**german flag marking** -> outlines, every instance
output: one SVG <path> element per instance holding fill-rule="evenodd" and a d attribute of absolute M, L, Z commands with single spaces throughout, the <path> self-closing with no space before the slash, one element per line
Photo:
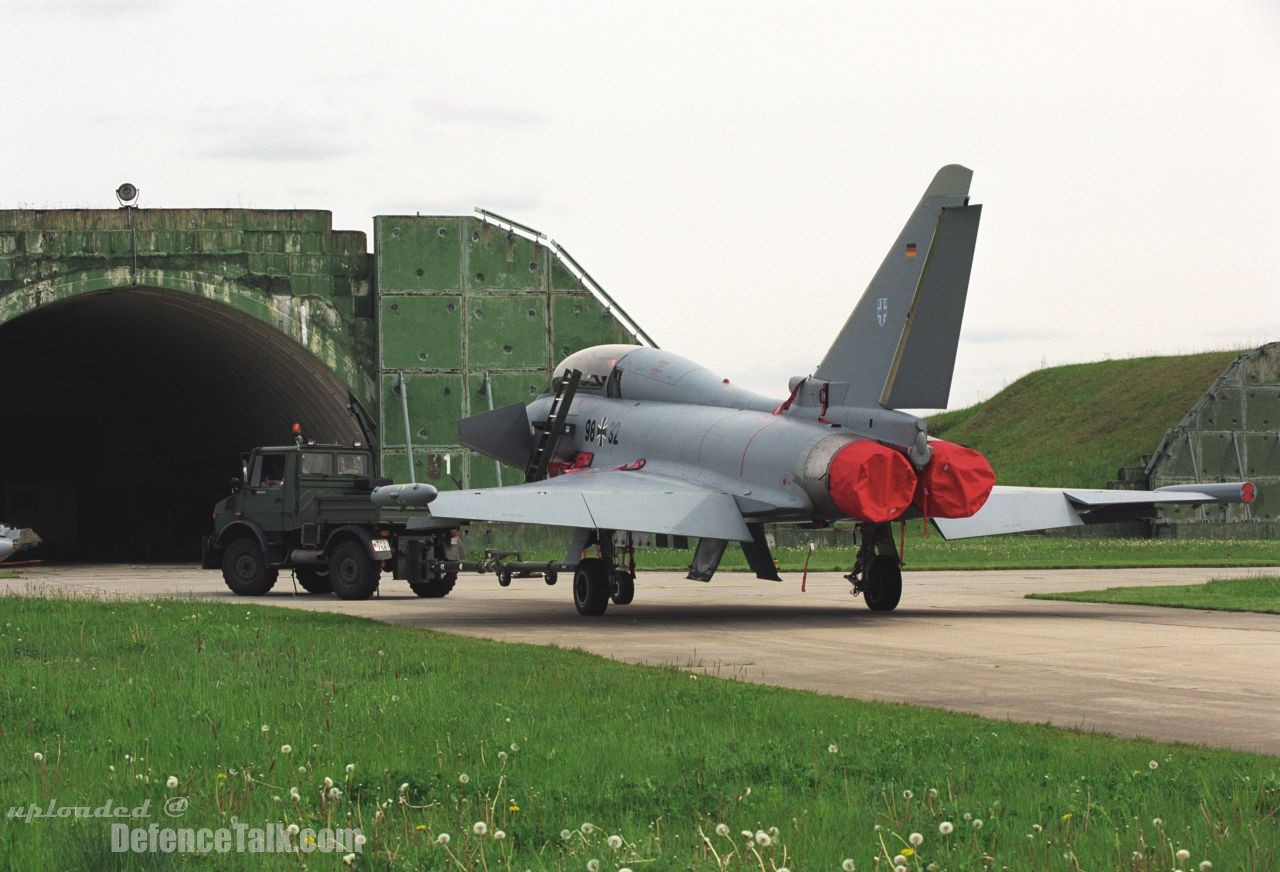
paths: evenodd
<path fill-rule="evenodd" d="M 905 253 L 907 257 L 912 258 L 916 257 L 917 253 L 917 247 L 916 243 L 907 243 L 906 246 Z"/>

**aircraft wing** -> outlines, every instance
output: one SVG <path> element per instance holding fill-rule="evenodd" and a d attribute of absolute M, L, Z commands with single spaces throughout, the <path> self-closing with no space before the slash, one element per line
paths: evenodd
<path fill-rule="evenodd" d="M 749 542 L 753 538 L 732 495 L 702 488 L 684 481 L 634 470 L 580 470 L 542 481 L 513 486 L 473 490 L 441 492 L 429 506 L 432 517 L 411 520 L 410 527 L 435 527 L 451 520 L 509 522 L 589 529 L 618 530 Z"/>
<path fill-rule="evenodd" d="M 1067 489 L 996 486 L 982 508 L 971 517 L 956 519 L 932 519 L 945 539 L 950 540 L 1121 521 L 1151 516 L 1156 506 L 1166 504 L 1201 505 L 1211 503 L 1247 503 L 1253 501 L 1254 485 L 1245 482 L 1169 486 L 1151 491 L 1096 489 Z"/>

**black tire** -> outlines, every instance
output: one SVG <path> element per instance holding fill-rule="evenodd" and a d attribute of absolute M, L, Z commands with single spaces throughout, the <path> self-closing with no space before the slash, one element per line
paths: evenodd
<path fill-rule="evenodd" d="M 380 565 L 369 556 L 364 544 L 351 538 L 340 542 L 332 549 L 329 561 L 329 578 L 334 594 L 345 600 L 362 600 L 370 598 L 377 589 L 380 576 Z"/>
<path fill-rule="evenodd" d="M 549 586 L 554 586 L 558 580 L 558 573 L 552 571 L 545 573 L 544 578 L 545 583 Z"/>
<path fill-rule="evenodd" d="M 333 592 L 332 586 L 329 577 L 329 572 L 326 568 L 315 566 L 297 566 L 293 571 L 299 585 L 308 592 L 314 594 L 329 594 Z"/>
<path fill-rule="evenodd" d="M 509 568 L 503 568 L 498 570 L 497 574 L 498 582 L 501 587 L 510 587 L 512 580 L 512 570 Z"/>
<path fill-rule="evenodd" d="M 457 578 L 457 572 L 445 573 L 442 577 L 429 581 L 414 583 L 410 583 L 410 587 L 417 596 L 424 598 L 441 598 L 449 594 L 455 586 Z"/>
<path fill-rule="evenodd" d="M 574 571 L 573 592 L 575 606 L 580 614 L 586 616 L 598 616 L 604 614 L 608 606 L 611 592 L 610 567 L 602 558 L 583 558 Z"/>
<path fill-rule="evenodd" d="M 233 593 L 242 596 L 258 596 L 266 594 L 274 585 L 278 578 L 278 570 L 269 567 L 259 543 L 253 538 L 245 537 L 233 541 L 224 551 L 222 559 L 222 573 L 226 584 Z"/>
<path fill-rule="evenodd" d="M 866 580 L 863 590 L 863 597 L 866 604 L 873 611 L 892 611 L 899 605 L 902 591 L 902 580 L 900 564 L 895 557 L 888 555 L 878 555 L 872 561 L 867 573 Z"/>
<path fill-rule="evenodd" d="M 634 598 L 635 588 L 635 577 L 632 573 L 618 570 L 613 573 L 613 590 L 611 596 L 612 602 L 617 605 L 630 605 Z"/>

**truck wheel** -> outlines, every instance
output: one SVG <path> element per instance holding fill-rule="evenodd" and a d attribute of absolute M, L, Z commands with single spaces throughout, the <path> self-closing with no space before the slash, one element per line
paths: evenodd
<path fill-rule="evenodd" d="M 295 576 L 300 586 L 309 593 L 316 594 L 330 594 L 333 590 L 330 580 L 328 569 L 315 566 L 299 566 L 294 569 Z"/>
<path fill-rule="evenodd" d="M 606 611 L 611 593 L 610 567 L 602 558 L 583 558 L 575 569 L 573 583 L 574 602 L 579 613 L 585 616 L 600 616 Z"/>
<path fill-rule="evenodd" d="M 868 584 L 863 591 L 864 602 L 872 611 L 893 611 L 900 602 L 902 590 L 902 580 L 900 564 L 896 557 L 888 555 L 877 555 L 872 561 L 867 573 Z"/>
<path fill-rule="evenodd" d="M 225 583 L 233 593 L 243 596 L 259 596 L 268 592 L 277 581 L 278 571 L 268 566 L 261 548 L 256 540 L 246 537 L 234 541 L 224 551 L 222 562 L 222 571 Z"/>
<path fill-rule="evenodd" d="M 457 579 L 457 573 L 452 572 L 443 574 L 440 578 L 429 581 L 417 583 L 410 583 L 410 587 L 417 596 L 425 598 L 442 598 L 452 591 Z"/>
<path fill-rule="evenodd" d="M 377 588 L 380 576 L 380 566 L 368 556 L 365 546 L 360 542 L 350 539 L 339 542 L 333 549 L 329 561 L 329 581 L 335 594 L 345 600 L 362 600 L 370 598 Z"/>
<path fill-rule="evenodd" d="M 612 602 L 617 605 L 628 605 L 634 600 L 635 586 L 635 577 L 630 572 L 615 570 L 613 574 L 613 591 L 611 595 Z"/>

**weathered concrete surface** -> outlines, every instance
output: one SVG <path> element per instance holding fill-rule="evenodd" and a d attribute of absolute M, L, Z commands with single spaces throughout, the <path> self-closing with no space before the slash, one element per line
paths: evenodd
<path fill-rule="evenodd" d="M 1139 569 L 977 572 L 915 572 L 906 574 L 903 606 L 890 615 L 875 615 L 847 594 L 848 586 L 837 574 L 812 575 L 803 595 L 795 578 L 780 585 L 726 572 L 706 586 L 670 573 L 641 574 L 635 605 L 611 608 L 602 619 L 583 619 L 574 612 L 567 583 L 550 588 L 535 580 L 501 590 L 492 579 L 465 575 L 447 600 L 419 600 L 400 582 L 386 581 L 382 598 L 355 604 L 328 597 L 294 596 L 287 577 L 261 603 L 358 615 L 418 627 L 503 640 L 577 647 L 624 661 L 677 665 L 723 676 L 859 698 L 916 703 L 1000 718 L 1280 754 L 1280 616 L 1024 599 L 1025 592 L 1200 582 L 1208 578 L 1258 574 L 1261 570 Z M 0 590 L 144 597 L 177 595 L 235 602 L 216 573 L 180 567 L 112 567 L 28 569 L 25 579 L 0 581 Z"/>

